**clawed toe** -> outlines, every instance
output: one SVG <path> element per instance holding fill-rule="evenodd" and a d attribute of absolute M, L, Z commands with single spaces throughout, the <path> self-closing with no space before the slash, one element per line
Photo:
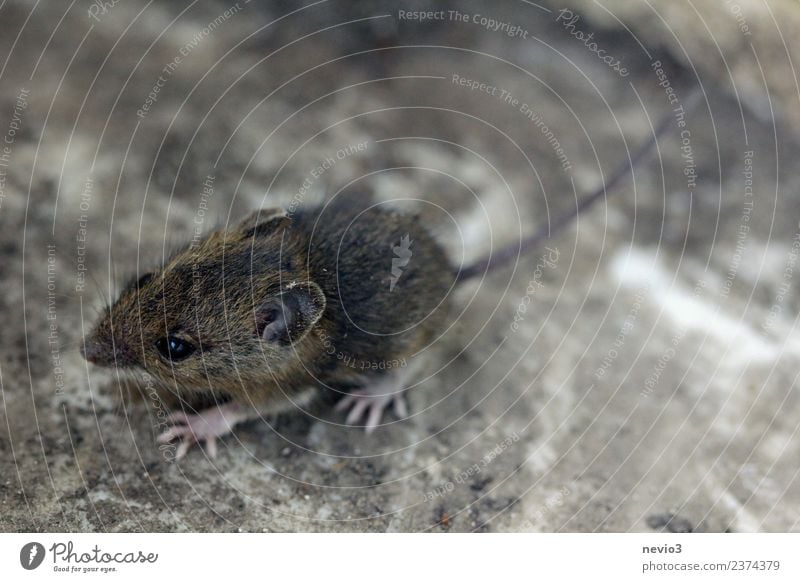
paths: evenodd
<path fill-rule="evenodd" d="M 177 425 L 169 428 L 156 438 L 159 444 L 166 444 L 178 438 L 185 436 L 188 431 L 188 427 L 184 426 Z"/>
<path fill-rule="evenodd" d="M 354 392 L 343 397 L 334 409 L 340 411 L 349 410 L 345 422 L 351 426 L 362 422 L 366 433 L 372 433 L 381 423 L 384 411 L 391 405 L 394 409 L 395 414 L 400 418 L 408 417 L 408 410 L 402 393 L 386 394 L 374 394 L 366 390 Z"/>
<path fill-rule="evenodd" d="M 407 404 L 405 399 L 402 394 L 397 394 L 393 396 L 393 403 L 394 411 L 397 416 L 402 419 L 407 418 L 409 415 Z"/>
<path fill-rule="evenodd" d="M 163 433 L 157 438 L 157 442 L 161 444 L 171 443 L 177 439 L 179 442 L 175 455 L 175 459 L 179 460 L 185 456 L 194 444 L 205 443 L 205 450 L 210 458 L 215 458 L 218 450 L 215 436 L 209 436 L 200 438 L 192 432 L 190 428 L 185 426 L 174 426 Z"/>

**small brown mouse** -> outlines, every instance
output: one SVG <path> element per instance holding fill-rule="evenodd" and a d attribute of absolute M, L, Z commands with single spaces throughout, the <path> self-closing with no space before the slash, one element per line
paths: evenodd
<path fill-rule="evenodd" d="M 144 370 L 156 381 L 156 386 L 188 402 L 198 393 L 213 393 L 226 402 L 195 414 L 176 412 L 169 420 L 175 424 L 160 437 L 161 442 L 182 439 L 176 456 L 182 457 L 193 442 L 205 441 L 211 455 L 216 451 L 215 437 L 228 433 L 234 425 L 263 411 L 280 412 L 320 390 L 351 386 L 338 408 L 350 408 L 348 424 L 363 420 L 368 431 L 379 425 L 383 410 L 392 403 L 399 416 L 407 414 L 401 391 L 417 357 L 447 321 L 448 297 L 458 280 L 459 268 L 451 264 L 443 248 L 422 225 L 417 217 L 373 205 L 365 208 L 343 198 L 323 206 L 297 210 L 290 216 L 277 209 L 259 210 L 234 227 L 212 232 L 198 244 L 176 252 L 161 268 L 130 283 L 101 318 L 81 349 L 85 358 L 96 365 Z"/>
<path fill-rule="evenodd" d="M 651 137 L 603 185 L 536 233 L 468 266 L 455 265 L 417 216 L 385 209 L 381 204 L 361 205 L 340 197 L 323 206 L 297 209 L 289 215 L 278 209 L 259 210 L 234 227 L 214 231 L 200 242 L 181 249 L 160 268 L 130 283 L 102 316 L 80 350 L 86 359 L 97 365 L 146 371 L 160 390 L 168 391 L 183 403 L 208 394 L 216 404 L 194 415 L 179 410 L 168 419 L 173 425 L 159 437 L 159 442 L 181 441 L 175 456 L 182 457 L 194 443 L 205 442 L 210 456 L 216 454 L 216 438 L 230 432 L 235 424 L 263 413 L 290 409 L 322 390 L 335 390 L 344 394 L 336 408 L 349 409 L 348 424 L 363 423 L 369 432 L 380 424 L 383 411 L 392 404 L 399 417 L 407 414 L 403 393 L 421 355 L 447 323 L 450 293 L 458 283 L 511 261 L 564 226 L 607 194 L 652 147 L 671 121 L 668 115 Z"/>

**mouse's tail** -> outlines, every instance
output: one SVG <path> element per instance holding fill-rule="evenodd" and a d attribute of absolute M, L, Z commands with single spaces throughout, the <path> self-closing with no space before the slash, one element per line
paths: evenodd
<path fill-rule="evenodd" d="M 592 192 L 581 199 L 576 196 L 576 207 L 561 214 L 529 236 L 507 246 L 472 264 L 458 270 L 456 274 L 457 281 L 461 282 L 489 272 L 510 263 L 556 234 L 599 200 L 605 197 L 629 175 L 633 175 L 633 169 L 652 149 L 673 123 L 674 112 L 670 111 L 661 120 L 648 139 L 613 172 L 605 182 Z M 699 101 L 701 91 L 697 90 L 686 101 L 685 112 L 689 113 Z"/>

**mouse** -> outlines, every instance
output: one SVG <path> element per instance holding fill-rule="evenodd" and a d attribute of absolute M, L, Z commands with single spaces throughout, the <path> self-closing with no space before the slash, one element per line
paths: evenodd
<path fill-rule="evenodd" d="M 409 414 L 404 392 L 424 364 L 424 355 L 446 327 L 453 313 L 453 291 L 457 286 L 510 263 L 555 234 L 608 194 L 653 147 L 671 123 L 668 114 L 649 138 L 592 193 L 576 201 L 575 208 L 553 218 L 534 233 L 467 265 L 453 262 L 421 216 L 352 197 L 338 196 L 321 205 L 259 209 L 239 222 L 216 230 L 174 251 L 161 265 L 129 282 L 84 338 L 80 351 L 85 360 L 99 366 L 146 373 L 156 390 L 181 406 L 167 417 L 168 428 L 156 438 L 159 443 L 177 443 L 175 459 L 183 458 L 194 444 L 203 444 L 211 458 L 217 454 L 217 440 L 249 419 L 296 410 L 324 393 L 338 398 L 335 409 L 346 413 L 346 423 L 374 432 L 389 408 L 401 419 Z M 200 401 L 212 404 L 198 411 L 190 403 Z"/>
<path fill-rule="evenodd" d="M 237 224 L 215 230 L 197 242 L 177 250 L 161 266 L 126 284 L 113 304 L 106 308 L 81 348 L 82 356 L 94 365 L 147 372 L 158 390 L 168 391 L 182 403 L 213 392 L 218 404 L 196 413 L 178 409 L 167 420 L 172 425 L 157 439 L 162 443 L 178 441 L 176 457 L 181 459 L 194 443 L 204 443 L 210 455 L 216 455 L 216 439 L 230 432 L 235 425 L 257 416 L 288 411 L 328 390 L 341 394 L 337 409 L 347 411 L 347 424 L 361 424 L 369 433 L 379 426 L 385 410 L 391 406 L 399 418 L 409 414 L 403 393 L 428 348 L 448 322 L 452 292 L 459 281 L 460 266 L 452 264 L 444 249 L 416 214 L 396 211 L 379 204 L 365 205 L 341 198 L 323 206 L 298 208 L 290 213 L 278 208 L 259 209 Z"/>

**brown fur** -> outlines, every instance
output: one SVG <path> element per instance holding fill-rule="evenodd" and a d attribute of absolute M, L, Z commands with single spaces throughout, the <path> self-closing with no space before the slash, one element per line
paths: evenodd
<path fill-rule="evenodd" d="M 198 244 L 179 251 L 160 269 L 129 285 L 99 322 L 87 341 L 85 357 L 98 365 L 144 370 L 157 381 L 157 387 L 187 400 L 198 394 L 219 394 L 226 398 L 276 407 L 310 387 L 333 387 L 363 383 L 422 350 L 433 340 L 447 318 L 447 297 L 455 282 L 455 273 L 441 248 L 415 217 L 375 208 L 364 209 L 344 200 L 329 206 L 302 210 L 289 217 L 274 209 L 258 211 L 231 230 L 214 231 Z M 321 317 L 306 329 L 298 330 L 287 345 L 274 344 L 258 335 L 260 307 L 289 293 L 321 290 Z M 179 362 L 170 362 L 160 355 L 155 342 L 169 334 L 188 340 L 198 348 L 193 355 Z M 412 254 L 394 287 L 390 289 L 394 245 L 408 235 Z"/>

